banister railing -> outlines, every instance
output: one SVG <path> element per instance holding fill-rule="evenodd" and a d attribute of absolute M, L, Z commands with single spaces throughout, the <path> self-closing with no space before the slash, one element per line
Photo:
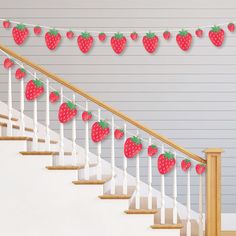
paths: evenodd
<path fill-rule="evenodd" d="M 117 116 L 147 133 L 163 142 L 169 146 L 175 149 L 193 159 L 197 161 L 205 164 L 206 160 L 199 156 L 176 144 L 176 143 L 164 136 L 143 125 L 137 121 L 131 118 L 118 110 L 107 104 L 101 101 L 93 96 L 69 83 L 65 80 L 57 75 L 48 71 L 44 68 L 41 66 L 36 64 L 24 57 L 16 53 L 2 44 L 0 44 L 0 49 L 2 50 L 11 56 L 17 59 L 23 63 L 27 65 L 48 77 L 61 84 L 71 90 L 77 93 L 101 107 Z"/>
<path fill-rule="evenodd" d="M 65 80 L 34 63 L 1 44 L 0 49 L 8 55 L 18 60 L 23 64 L 27 65 L 37 71 L 59 83 L 65 87 L 73 91 L 73 101 L 76 101 L 74 93 L 76 93 L 87 99 L 85 102 L 85 111 L 88 111 L 88 100 L 98 105 L 97 117 L 100 121 L 101 113 L 101 107 L 113 114 L 111 120 L 113 136 L 115 126 L 114 121 L 114 115 L 122 119 L 124 123 L 124 143 L 126 139 L 128 131 L 127 130 L 126 122 L 131 124 L 137 128 L 137 132 L 141 130 L 150 135 L 149 140 L 149 145 L 152 144 L 152 137 L 159 140 L 163 143 L 161 153 L 165 152 L 164 144 L 174 149 L 174 158 L 177 159 L 176 151 L 183 153 L 188 157 L 207 166 L 206 185 L 206 236 L 220 236 L 220 227 L 221 209 L 220 205 L 221 191 L 220 181 L 221 175 L 221 149 L 209 149 L 205 150 L 206 159 L 199 156 L 178 145 L 173 141 L 143 125 L 142 124 L 80 89 L 70 84 Z M 134 201 L 135 209 L 141 209 L 141 200 L 140 168 L 139 155 L 136 156 L 136 188 L 130 202 Z M 84 180 L 89 180 L 90 176 L 90 171 L 89 154 L 89 128 L 88 123 L 85 123 L 85 167 L 82 171 Z M 191 236 L 191 210 L 190 171 L 186 174 L 187 182 L 187 236 Z M 177 224 L 177 199 L 178 195 L 177 182 L 177 169 L 175 165 L 173 177 L 173 224 Z M 112 177 L 110 185 L 111 194 L 115 194 L 115 178 L 116 174 L 115 161 L 115 140 L 112 136 L 111 155 L 111 163 Z M 166 200 L 165 175 L 161 174 L 161 224 L 165 224 Z M 199 179 L 199 236 L 203 234 L 204 229 L 203 220 L 202 177 L 200 174 Z M 152 162 L 151 157 L 148 160 L 148 209 L 152 210 L 153 206 L 152 175 Z M 49 151 L 50 149 L 49 127 L 50 123 L 48 93 L 49 95 L 49 82 L 47 78 L 46 85 L 46 92 L 47 96 L 46 101 L 46 145 Z M 9 95 L 8 99 L 9 111 L 9 116 L 8 135 L 12 136 L 12 106 L 11 69 L 9 69 Z M 102 173 L 103 169 L 101 163 L 102 148 L 101 143 L 97 143 L 97 154 L 96 179 L 102 181 Z M 122 194 L 126 195 L 128 193 L 127 160 L 125 157 L 123 163 Z M 61 122 L 60 128 L 59 153 L 64 161 L 64 126 Z M 37 142 L 38 138 L 37 133 L 37 102 L 35 99 L 34 106 L 34 137 L 33 141 L 35 142 L 34 148 L 37 149 Z M 23 126 L 22 135 L 24 134 L 24 97 L 23 99 L 24 85 L 23 80 L 21 80 L 21 125 Z M 76 156 L 76 122 L 74 118 L 72 130 L 72 156 Z M 61 88 L 61 103 L 63 103 L 63 88 Z"/>

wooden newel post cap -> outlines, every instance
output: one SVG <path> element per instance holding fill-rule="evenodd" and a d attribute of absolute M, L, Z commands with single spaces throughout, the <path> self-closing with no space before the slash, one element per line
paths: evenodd
<path fill-rule="evenodd" d="M 208 154 L 212 153 L 217 154 L 215 153 L 219 154 L 223 152 L 224 152 L 224 150 L 220 148 L 207 148 L 209 149 L 205 149 L 203 152 L 206 154 Z"/>

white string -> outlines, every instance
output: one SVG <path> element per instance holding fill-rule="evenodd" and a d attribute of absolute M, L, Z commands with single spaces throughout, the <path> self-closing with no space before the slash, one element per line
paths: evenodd
<path fill-rule="evenodd" d="M 23 64 L 19 62 L 14 58 L 14 62 L 20 66 L 20 67 L 25 69 L 29 75 L 30 74 L 33 77 L 37 79 L 40 79 L 42 83 L 47 84 L 36 75 L 29 70 L 25 68 Z M 157 144 L 155 143 L 156 146 L 160 149 L 164 148 L 162 149 L 165 151 L 172 151 L 173 153 L 173 148 L 165 144 L 168 148 L 165 147 L 163 143 L 158 140 L 155 140 L 159 143 Z M 143 142 L 147 144 L 148 147 L 149 145 L 149 139 L 146 139 L 139 137 L 142 141 Z M 12 57 L 7 53 L 1 49 L 0 50 L 3 54 L 5 54 L 8 58 L 12 59 Z M 85 110 L 85 107 L 76 102 L 74 104 L 84 110 Z M 176 152 L 176 157 L 179 157 L 184 159 L 187 157 L 177 153 Z M 125 132 L 131 136 L 135 136 L 137 135 L 131 132 L 127 131 Z M 111 124 L 111 122 L 107 121 L 105 118 L 101 117 L 101 120 L 106 120 L 106 121 L 110 126 Z M 115 128 L 120 129 L 122 129 L 123 128 L 119 126 L 115 124 L 114 123 Z M 64 98 L 69 101 L 71 101 L 71 99 L 67 98 L 63 93 L 63 98 Z M 48 87 L 53 91 L 57 91 L 57 90 L 50 86 Z M 92 115 L 96 117 L 97 118 L 98 118 L 98 114 L 97 116 L 96 113 Z M 198 161 L 192 160 L 196 162 Z M 86 101 L 85 99 L 84 101 Z"/>
<path fill-rule="evenodd" d="M 56 28 L 57 30 L 62 31 L 67 31 L 65 32 L 72 30 L 72 31 L 81 33 L 85 31 L 83 30 L 68 28 L 70 29 L 66 28 L 55 27 L 45 26 L 37 24 L 24 23 L 16 21 L 9 20 L 9 22 L 16 24 L 23 24 L 26 26 L 34 27 L 36 26 L 40 26 L 41 28 L 50 29 Z M 203 29 L 210 28 L 214 25 L 204 25 L 206 26 L 194 27 L 184 27 L 184 29 L 191 31 L 191 30 L 195 30 L 199 28 Z M 151 32 L 156 33 L 160 33 L 166 31 L 166 29 L 161 29 L 163 30 L 154 30 Z M 170 32 L 177 32 L 181 30 L 180 28 L 173 28 L 175 29 L 170 29 Z M 224 26 L 228 25 L 229 22 L 225 23 L 217 24 L 217 26 Z M 116 31 L 108 31 L 110 32 L 106 32 L 106 34 L 113 34 L 118 32 Z M 89 31 L 91 33 L 98 34 L 102 31 Z M 132 31 L 124 31 L 121 33 L 128 34 L 132 33 Z M 148 29 L 147 31 L 139 31 L 138 33 L 144 34 L 147 33 Z M 0 19 L 0 21 L 4 21 L 8 19 Z"/>

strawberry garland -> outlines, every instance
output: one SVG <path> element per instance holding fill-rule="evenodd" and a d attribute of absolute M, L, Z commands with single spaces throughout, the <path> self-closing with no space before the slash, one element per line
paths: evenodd
<path fill-rule="evenodd" d="M 77 43 L 79 48 L 84 55 L 89 52 L 93 46 L 94 40 L 93 36 L 88 32 L 81 32 L 77 39 Z M 12 35 L 14 40 L 17 45 L 23 45 L 28 37 L 29 35 L 29 29 L 23 24 L 18 23 L 12 30 Z M 225 37 L 225 31 L 219 26 L 214 26 L 208 31 L 208 36 L 212 44 L 217 47 L 222 47 Z M 155 52 L 158 47 L 159 41 L 159 37 L 155 33 L 149 32 L 143 36 L 142 41 L 144 47 L 147 52 L 151 54 Z M 113 50 L 116 54 L 120 55 L 125 50 L 127 43 L 127 38 L 121 33 L 115 33 L 111 38 L 110 43 Z M 58 30 L 54 29 L 50 29 L 45 35 L 45 43 L 49 50 L 55 50 L 59 45 L 61 41 L 62 37 Z M 186 30 L 181 30 L 176 35 L 176 42 L 179 47 L 184 51 L 188 51 L 191 47 L 192 41 L 192 34 Z M 42 34 L 42 28 L 49 28 L 44 26 L 34 25 L 33 30 L 34 35 L 38 36 Z M 6 20 L 2 20 L 3 27 L 7 30 L 11 28 L 13 22 L 14 24 L 17 22 Z M 100 42 L 105 42 L 107 38 L 106 33 L 102 32 L 97 32 L 97 36 Z M 193 32 L 197 38 L 201 38 L 204 36 L 204 32 L 200 27 Z M 74 31 L 70 30 L 65 32 L 65 37 L 70 40 L 71 40 L 76 36 Z M 128 34 L 132 41 L 138 41 L 140 35 L 136 32 L 132 32 Z M 167 41 L 171 39 L 171 32 L 167 30 L 162 33 L 163 39 Z M 235 23 L 231 22 L 226 25 L 228 31 L 232 33 L 235 32 Z M 66 29 L 60 29 L 63 31 Z"/>
<path fill-rule="evenodd" d="M 124 155 L 128 158 L 132 158 L 139 154 L 142 150 L 143 148 L 142 143 L 140 138 L 136 136 L 134 136 L 129 138 L 125 141 L 124 148 Z"/>
<path fill-rule="evenodd" d="M 75 104 L 70 101 L 66 102 L 65 102 L 61 104 L 58 112 L 58 118 L 61 123 L 66 123 L 73 119 L 77 114 L 78 111 Z"/>
<path fill-rule="evenodd" d="M 95 122 L 92 126 L 91 135 L 91 139 L 92 137 L 93 142 L 97 143 L 102 141 L 109 135 L 110 131 L 108 123 L 104 120 L 102 120 Z"/>

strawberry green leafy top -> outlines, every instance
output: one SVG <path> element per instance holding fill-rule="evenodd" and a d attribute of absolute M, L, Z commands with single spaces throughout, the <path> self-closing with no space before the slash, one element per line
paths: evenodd
<path fill-rule="evenodd" d="M 150 146 L 155 149 L 157 148 L 157 146 L 153 144 Z"/>
<path fill-rule="evenodd" d="M 36 87 L 43 87 L 43 82 L 38 79 L 34 79 L 36 80 L 33 80 L 33 84 L 34 83 Z"/>
<path fill-rule="evenodd" d="M 58 34 L 58 30 L 54 29 L 50 29 L 49 32 L 50 35 L 52 35 L 56 36 Z"/>
<path fill-rule="evenodd" d="M 187 163 L 189 163 L 192 162 L 188 159 L 184 159 L 184 161 Z"/>
<path fill-rule="evenodd" d="M 122 39 L 123 38 L 123 34 L 121 33 L 115 33 L 114 37 L 117 39 Z"/>
<path fill-rule="evenodd" d="M 179 30 L 179 34 L 182 36 L 186 36 L 188 33 L 188 31 L 183 29 L 180 31 Z"/>
<path fill-rule="evenodd" d="M 69 101 L 66 103 L 68 107 L 72 110 L 76 108 L 76 105 L 70 101 Z"/>
<path fill-rule="evenodd" d="M 141 140 L 138 136 L 134 136 L 130 139 L 136 144 L 141 144 Z"/>
<path fill-rule="evenodd" d="M 98 122 L 99 124 L 102 128 L 103 129 L 108 128 L 108 124 L 105 120 L 101 120 Z"/>
<path fill-rule="evenodd" d="M 17 24 L 16 28 L 21 31 L 22 31 L 27 27 L 23 24 Z"/>
<path fill-rule="evenodd" d="M 82 32 L 81 35 L 83 38 L 89 38 L 90 37 L 90 33 L 86 32 Z"/>
<path fill-rule="evenodd" d="M 59 96 L 59 92 L 57 91 L 53 91 L 53 93 L 57 96 Z"/>
<path fill-rule="evenodd" d="M 166 152 L 165 151 L 164 156 L 170 160 L 170 159 L 174 159 L 174 154 L 171 152 Z"/>
<path fill-rule="evenodd" d="M 210 29 L 214 32 L 219 32 L 221 30 L 220 26 L 214 26 Z"/>
<path fill-rule="evenodd" d="M 146 32 L 146 37 L 149 38 L 154 38 L 155 37 L 155 33 L 149 32 L 147 34 Z"/>

